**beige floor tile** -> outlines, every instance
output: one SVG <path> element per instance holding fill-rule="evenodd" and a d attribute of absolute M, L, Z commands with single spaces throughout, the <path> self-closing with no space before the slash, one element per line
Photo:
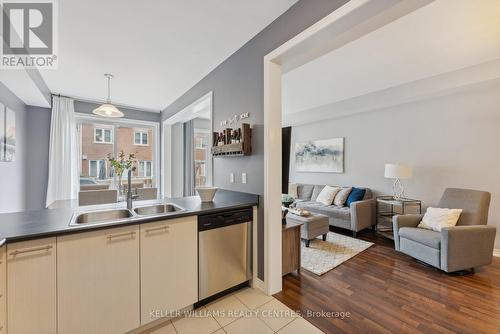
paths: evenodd
<path fill-rule="evenodd" d="M 234 294 L 239 300 L 249 308 L 253 310 L 272 300 L 273 298 L 272 296 L 268 296 L 259 290 L 257 289 L 248 288 L 238 292 Z"/>
<path fill-rule="evenodd" d="M 222 327 L 227 325 L 239 318 L 245 315 L 248 308 L 237 298 L 233 294 L 222 299 L 216 301 L 210 304 L 206 305 L 206 308 L 212 315 Z"/>
<path fill-rule="evenodd" d="M 173 325 L 175 329 L 178 334 L 209 334 L 214 332 L 221 328 L 221 327 L 214 318 L 207 314 L 205 309 L 199 309 L 196 313 L 197 316 L 188 316 L 172 320 Z"/>
<path fill-rule="evenodd" d="M 258 313 L 259 313 L 258 317 L 268 325 L 273 331 L 277 331 L 298 317 L 297 313 L 293 311 L 285 305 L 277 300 L 278 299 L 274 299 L 269 302 L 263 305 L 257 309 Z"/>
<path fill-rule="evenodd" d="M 277 332 L 277 333 L 282 334 L 318 334 L 323 333 L 322 331 L 313 325 L 303 318 L 299 317 L 287 325 Z"/>
<path fill-rule="evenodd" d="M 245 317 L 237 320 L 233 322 L 224 328 L 225 332 L 228 334 L 272 334 L 273 332 L 264 322 L 260 320 L 256 317 Z"/>
<path fill-rule="evenodd" d="M 170 320 L 158 326 L 157 326 L 142 332 L 140 333 L 143 334 L 176 334 L 176 332 L 173 326 L 171 321 Z"/>
<path fill-rule="evenodd" d="M 226 334 L 226 332 L 222 329 L 220 329 L 215 332 L 212 334 Z"/>

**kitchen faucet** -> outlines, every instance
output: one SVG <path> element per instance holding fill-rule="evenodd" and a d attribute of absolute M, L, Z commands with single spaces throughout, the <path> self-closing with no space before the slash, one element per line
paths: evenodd
<path fill-rule="evenodd" d="M 132 193 L 131 180 L 132 170 L 129 169 L 128 172 L 127 179 L 128 177 L 127 184 L 128 184 L 127 189 L 127 198 L 126 196 L 127 204 L 127 209 L 132 210 L 133 206 L 133 199 L 137 199 L 138 198 L 138 194 L 134 195 Z"/>

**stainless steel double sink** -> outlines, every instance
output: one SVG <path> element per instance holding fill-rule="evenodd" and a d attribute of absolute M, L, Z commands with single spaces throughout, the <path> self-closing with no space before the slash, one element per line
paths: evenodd
<path fill-rule="evenodd" d="M 145 206 L 134 208 L 133 210 L 123 209 L 98 210 L 85 212 L 74 215 L 69 225 L 72 226 L 92 225 L 99 224 L 104 224 L 116 222 L 132 221 L 136 219 L 151 216 L 167 216 L 174 213 L 185 211 L 185 209 L 173 204 L 168 203 L 166 204 L 162 204 Z"/>

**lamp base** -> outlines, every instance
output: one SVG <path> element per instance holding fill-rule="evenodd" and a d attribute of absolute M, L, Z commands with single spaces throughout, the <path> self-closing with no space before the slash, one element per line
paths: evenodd
<path fill-rule="evenodd" d="M 399 178 L 397 178 L 394 183 L 393 186 L 393 197 L 397 200 L 404 198 L 404 188 Z"/>

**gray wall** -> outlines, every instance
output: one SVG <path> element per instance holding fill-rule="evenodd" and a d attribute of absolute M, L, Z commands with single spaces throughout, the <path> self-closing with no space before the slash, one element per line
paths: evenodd
<path fill-rule="evenodd" d="M 381 110 L 374 111 L 292 128 L 292 147 L 290 177 L 290 181 L 320 184 L 364 186 L 374 189 L 378 194 L 392 194 L 392 180 L 384 179 L 384 164 L 394 162 L 406 163 L 413 167 L 413 179 L 403 181 L 407 196 L 423 200 L 423 206 L 437 205 L 445 187 L 455 187 L 485 190 L 492 193 L 489 223 L 500 228 L 500 185 L 495 174 L 500 161 L 498 154 L 498 144 L 500 140 L 500 82 L 496 81 L 473 86 L 454 94 Z M 345 137 L 345 174 L 296 172 L 293 152 L 294 142 L 316 139 L 326 139 L 334 137 Z M 496 248 L 500 248 L 500 233 L 497 233 Z"/>
<path fill-rule="evenodd" d="M 15 161 L 11 162 L 0 162 L 0 213 L 21 211 L 26 208 L 26 180 L 25 176 L 27 163 L 27 125 L 26 121 L 27 117 L 26 105 L 12 93 L 4 84 L 0 82 L 0 101 L 9 108 L 15 112 L 16 116 L 16 150 Z"/>
<path fill-rule="evenodd" d="M 165 119 L 178 112 L 210 91 L 214 91 L 214 98 L 213 123 L 216 131 L 221 121 L 234 115 L 250 111 L 250 118 L 246 121 L 253 125 L 253 156 L 236 158 L 222 158 L 214 159 L 214 185 L 222 188 L 253 193 L 262 195 L 264 190 L 263 131 L 263 57 L 268 53 L 347 2 L 347 0 L 301 0 L 242 47 L 182 96 L 166 108 L 162 113 L 162 118 Z M 259 277 L 263 279 L 263 221 L 259 218 Z M 241 172 L 246 172 L 248 184 L 241 184 Z M 229 172 L 235 172 L 236 183 L 229 183 Z"/>

